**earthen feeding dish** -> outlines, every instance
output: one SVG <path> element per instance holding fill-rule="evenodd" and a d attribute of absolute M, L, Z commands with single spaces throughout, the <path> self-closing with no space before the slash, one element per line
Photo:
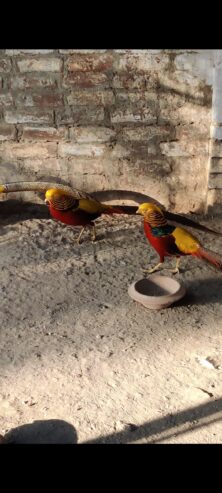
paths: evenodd
<path fill-rule="evenodd" d="M 170 277 L 165 276 L 158 274 L 154 274 L 146 278 L 141 279 L 131 284 L 128 289 L 128 293 L 131 298 L 136 301 L 148 308 L 157 310 L 168 307 L 172 304 L 180 299 L 185 295 L 186 291 L 184 287 L 176 280 Z"/>

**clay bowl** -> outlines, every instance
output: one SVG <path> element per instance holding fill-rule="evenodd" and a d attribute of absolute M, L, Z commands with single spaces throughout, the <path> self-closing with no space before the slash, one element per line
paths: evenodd
<path fill-rule="evenodd" d="M 153 274 L 148 278 L 144 278 L 137 281 L 131 284 L 128 289 L 128 293 L 131 298 L 136 301 L 148 308 L 157 310 L 168 307 L 172 304 L 180 299 L 185 295 L 186 291 L 184 287 L 176 280 L 169 277 L 157 274 Z"/>

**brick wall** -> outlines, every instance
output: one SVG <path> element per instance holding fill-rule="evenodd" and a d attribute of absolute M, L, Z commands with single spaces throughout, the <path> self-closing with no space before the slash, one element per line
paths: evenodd
<path fill-rule="evenodd" d="M 64 181 L 89 191 L 110 188 L 122 188 L 144 192 L 157 198 L 173 211 L 204 211 L 207 201 L 213 203 L 212 192 L 208 201 L 208 186 L 210 166 L 221 167 L 222 152 L 221 147 L 212 166 L 212 143 L 215 139 L 212 129 L 212 116 L 213 72 L 215 50 L 72 50 L 0 50 L 0 182 L 6 181 L 46 179 L 50 176 Z M 218 131 L 222 140 L 221 127 Z"/>
<path fill-rule="evenodd" d="M 208 206 L 214 206 L 215 210 L 218 205 L 221 211 L 222 197 L 222 50 L 214 50 L 213 86 L 212 115 L 211 131 L 210 154 L 209 174 L 208 193 Z"/>

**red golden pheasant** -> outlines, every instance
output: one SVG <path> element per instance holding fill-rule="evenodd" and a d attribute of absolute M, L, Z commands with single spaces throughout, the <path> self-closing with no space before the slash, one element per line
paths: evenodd
<path fill-rule="evenodd" d="M 174 270 L 168 269 L 175 273 L 179 272 L 179 267 L 180 257 L 186 255 L 191 255 L 206 261 L 221 270 L 222 270 L 222 257 L 215 253 L 202 247 L 198 239 L 183 228 L 172 226 L 167 221 L 163 210 L 154 204 L 150 203 L 142 203 L 136 212 L 144 217 L 144 228 L 145 234 L 149 242 L 158 253 L 160 258 L 159 263 L 151 269 L 143 271 L 151 273 L 159 269 L 159 268 L 163 263 L 166 256 L 172 257 L 176 257 L 176 266 Z"/>
<path fill-rule="evenodd" d="M 137 207 L 133 206 L 113 205 L 104 204 L 97 200 L 88 193 L 70 187 L 65 185 L 46 182 L 20 182 L 12 183 L 0 185 L 0 193 L 5 193 L 23 191 L 32 191 L 45 192 L 45 202 L 49 207 L 50 215 L 55 219 L 65 224 L 72 226 L 81 226 L 82 228 L 76 242 L 79 243 L 84 230 L 87 226 L 92 228 L 92 238 L 94 241 L 96 237 L 96 233 L 94 221 L 103 214 L 111 215 L 112 214 L 135 214 Z"/>
<path fill-rule="evenodd" d="M 147 201 L 154 203 L 162 208 L 165 212 L 165 217 L 172 222 L 185 225 L 204 232 L 217 235 L 221 235 L 221 233 L 210 229 L 184 216 L 167 211 L 164 208 L 156 199 L 138 192 L 122 190 L 107 190 L 99 191 L 89 194 L 69 186 L 61 184 L 49 182 L 20 182 L 14 182 L 0 185 L 0 193 L 6 193 L 24 191 L 45 192 L 45 199 L 49 206 L 49 210 L 52 217 L 66 224 L 74 226 L 83 226 L 77 241 L 79 242 L 85 227 L 89 226 L 93 228 L 93 236 L 95 239 L 95 229 L 94 220 L 104 214 L 136 214 L 138 206 L 114 205 L 110 205 L 100 202 L 99 199 L 105 200 L 132 200 L 138 204 Z"/>
<path fill-rule="evenodd" d="M 45 197 L 45 201 L 49 206 L 50 213 L 53 218 L 68 225 L 77 226 L 83 226 L 78 237 L 77 242 L 79 243 L 84 230 L 88 226 L 92 228 L 92 240 L 95 241 L 96 237 L 96 231 L 94 221 L 103 214 L 129 214 L 131 210 L 131 206 L 112 206 L 102 203 L 83 193 L 82 194 L 82 198 L 76 199 L 67 192 L 58 188 L 53 188 L 46 191 Z"/>

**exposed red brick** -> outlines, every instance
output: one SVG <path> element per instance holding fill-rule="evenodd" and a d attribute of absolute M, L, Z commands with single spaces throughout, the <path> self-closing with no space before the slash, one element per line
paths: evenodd
<path fill-rule="evenodd" d="M 82 54 L 77 54 L 71 57 L 68 57 L 66 64 L 68 71 L 74 72 L 81 71 L 86 72 L 95 71 L 93 72 L 101 71 L 105 71 L 112 68 L 113 60 L 113 56 L 109 54 L 103 54 L 99 55 L 95 53 L 90 55 Z"/>
<path fill-rule="evenodd" d="M 68 131 L 65 127 L 59 128 L 58 129 L 53 127 L 24 127 L 23 130 L 22 136 L 22 140 L 29 140 L 34 141 L 38 140 L 47 141 L 58 141 L 65 140 L 67 137 Z"/>
<path fill-rule="evenodd" d="M 108 83 L 108 79 L 106 75 L 102 73 L 84 72 L 77 73 L 71 72 L 64 79 L 64 86 L 66 87 L 73 86 L 81 88 L 88 88 L 92 87 L 103 86 L 107 87 L 109 82 Z"/>
<path fill-rule="evenodd" d="M 52 76 L 48 75 L 43 77 L 39 75 L 33 76 L 24 75 L 22 76 L 18 76 L 14 77 L 14 75 L 11 79 L 11 88 L 14 89 L 26 89 L 38 87 L 41 88 L 52 88 L 56 87 L 57 83 L 56 79 Z"/>
<path fill-rule="evenodd" d="M 16 98 L 16 104 L 19 106 L 26 106 L 53 107 L 62 107 L 63 105 L 63 96 L 60 94 L 51 93 L 49 94 L 34 94 L 20 93 Z"/>

